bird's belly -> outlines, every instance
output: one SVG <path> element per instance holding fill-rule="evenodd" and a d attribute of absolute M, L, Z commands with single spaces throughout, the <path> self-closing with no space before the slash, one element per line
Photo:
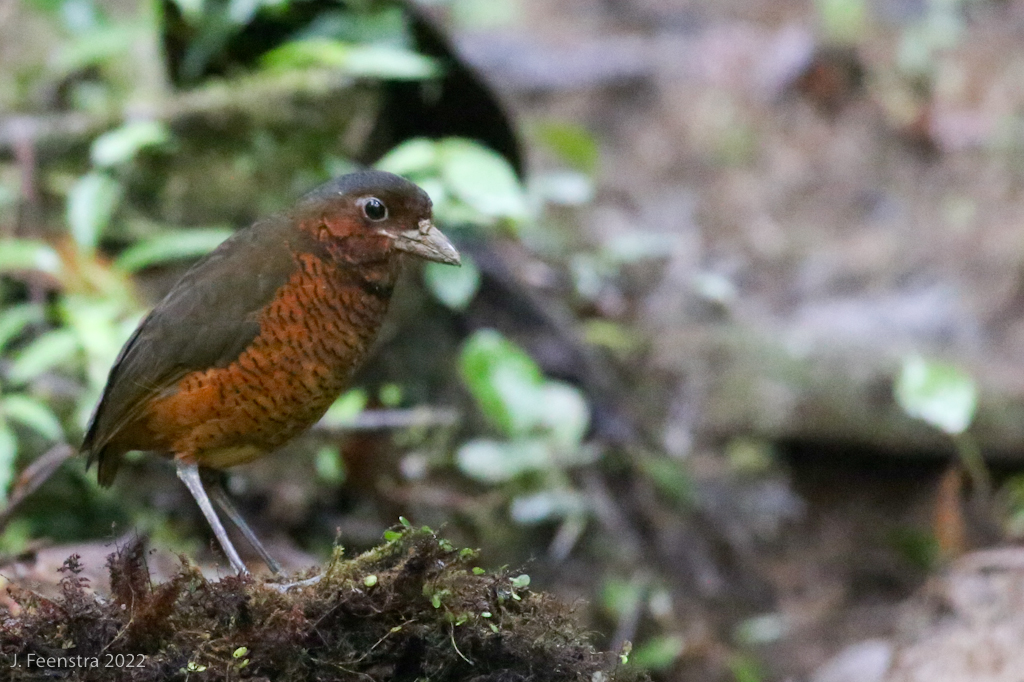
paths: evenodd
<path fill-rule="evenodd" d="M 262 447 L 251 445 L 238 445 L 203 451 L 201 457 L 196 457 L 194 460 L 206 467 L 217 469 L 223 469 L 251 462 L 265 455 L 266 451 Z"/>
<path fill-rule="evenodd" d="M 319 420 L 347 384 L 351 373 L 364 357 L 386 311 L 387 299 L 370 296 L 358 287 L 339 284 L 326 273 L 308 265 L 282 288 L 260 316 L 260 332 L 247 349 L 227 367 L 206 369 L 185 375 L 172 389 L 151 403 L 144 418 L 146 431 L 158 437 L 162 449 L 205 466 L 221 468 L 247 462 L 277 448 Z"/>

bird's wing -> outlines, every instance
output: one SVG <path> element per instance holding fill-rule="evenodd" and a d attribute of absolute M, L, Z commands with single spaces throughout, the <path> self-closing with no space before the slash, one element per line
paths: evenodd
<path fill-rule="evenodd" d="M 152 396 L 174 385 L 189 372 L 214 367 L 225 367 L 238 357 L 259 333 L 258 315 L 295 270 L 294 252 L 313 250 L 312 239 L 292 226 L 286 216 L 277 216 L 237 232 L 191 268 L 142 322 L 121 351 L 112 368 L 102 397 L 92 417 L 81 450 L 89 454 L 89 463 L 101 459 L 101 483 L 109 482 L 114 474 L 104 475 L 103 457 L 105 448 L 141 411 Z"/>

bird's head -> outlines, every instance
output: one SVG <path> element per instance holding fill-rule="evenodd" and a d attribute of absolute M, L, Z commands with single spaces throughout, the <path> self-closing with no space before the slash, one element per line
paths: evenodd
<path fill-rule="evenodd" d="M 460 265 L 460 253 L 432 222 L 432 204 L 428 195 L 417 185 L 396 175 L 380 171 L 361 171 L 332 180 L 304 196 L 296 208 L 300 228 L 313 234 L 336 258 L 355 264 L 386 261 L 397 252 L 405 252 L 426 260 L 455 265 Z"/>

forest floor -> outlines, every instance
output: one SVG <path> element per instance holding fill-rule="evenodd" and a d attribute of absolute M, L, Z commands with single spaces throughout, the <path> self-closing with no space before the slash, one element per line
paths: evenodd
<path fill-rule="evenodd" d="M 948 44 L 927 35 L 939 3 L 876 3 L 847 48 L 826 38 L 824 2 L 523 1 L 519 29 L 463 30 L 458 41 L 466 56 L 487 74 L 523 121 L 572 120 L 594 132 L 602 144 L 597 199 L 577 222 L 584 241 L 606 245 L 637 233 L 661 238 L 662 255 L 637 275 L 626 316 L 653 341 L 645 376 L 677 380 L 660 386 L 668 417 L 663 434 L 669 448 L 681 430 L 707 499 L 706 510 L 767 579 L 774 604 L 758 621 L 764 643 L 756 648 L 768 680 L 1011 680 L 1018 654 L 1000 638 L 1019 637 L 1020 556 L 1010 545 L 998 557 L 937 564 L 922 556 L 923 543 L 948 531 L 950 515 L 967 529 L 949 554 L 954 557 L 992 541 L 965 510 L 956 472 L 950 473 L 950 451 L 904 426 L 890 439 L 880 421 L 843 415 L 891 403 L 892 367 L 911 351 L 945 358 L 969 369 L 987 392 L 1022 395 L 1024 326 L 1020 312 L 1024 250 L 1021 133 L 1024 6 L 1017 2 L 976 4 Z M 821 409 L 813 382 L 764 369 L 775 360 L 706 340 L 724 325 L 735 335 L 765 341 L 808 363 L 842 408 Z M 739 434 L 769 440 L 776 458 L 769 474 L 743 479 L 722 453 Z M 1021 440 L 1012 437 L 992 449 L 1003 479 L 1021 468 Z M 924 67 L 907 66 L 915 49 L 926 51 Z M 610 310 L 621 304 L 612 293 L 603 302 Z"/>

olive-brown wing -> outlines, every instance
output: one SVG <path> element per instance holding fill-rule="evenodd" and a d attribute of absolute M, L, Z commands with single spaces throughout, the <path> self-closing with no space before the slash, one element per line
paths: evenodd
<path fill-rule="evenodd" d="M 112 368 L 101 399 L 88 426 L 81 450 L 89 456 L 89 465 L 98 460 L 100 484 L 109 485 L 113 480 L 123 448 L 117 445 L 117 436 L 136 419 L 152 398 L 175 385 L 188 373 L 214 367 L 225 367 L 237 358 L 259 333 L 258 315 L 296 268 L 295 253 L 316 248 L 311 239 L 293 226 L 287 216 L 279 216 L 258 223 L 236 233 L 191 268 L 142 322 L 121 351 Z"/>

